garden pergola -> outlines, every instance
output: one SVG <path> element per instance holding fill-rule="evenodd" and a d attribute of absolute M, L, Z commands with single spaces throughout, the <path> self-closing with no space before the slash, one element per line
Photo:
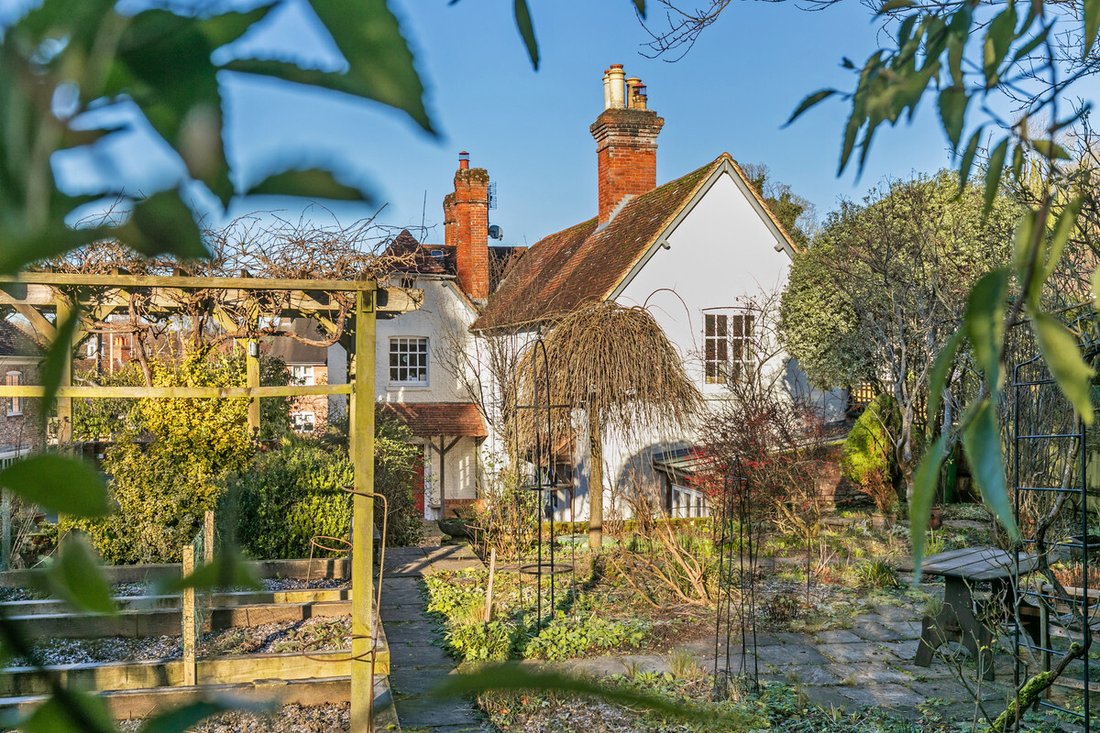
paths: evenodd
<path fill-rule="evenodd" d="M 259 428 L 261 398 L 336 395 L 349 395 L 349 451 L 354 470 L 352 537 L 352 639 L 351 710 L 353 731 L 369 731 L 372 696 L 373 582 L 372 578 L 374 455 L 375 330 L 377 313 L 403 313 L 417 308 L 419 291 L 379 286 L 375 281 L 157 275 L 30 272 L 0 279 L 0 307 L 9 307 L 28 321 L 31 327 L 51 343 L 58 337 L 59 327 L 76 308 L 91 308 L 93 320 L 102 321 L 112 312 L 126 309 L 134 292 L 141 292 L 152 310 L 169 317 L 180 310 L 178 305 L 199 291 L 217 292 L 216 322 L 230 318 L 225 302 L 236 304 L 232 311 L 315 319 L 334 339 L 343 334 L 343 319 L 329 318 L 345 307 L 337 301 L 353 296 L 352 320 L 354 375 L 347 384 L 260 386 L 259 349 L 251 346 L 257 339 L 246 339 L 246 387 L 218 387 L 92 386 L 72 384 L 72 351 L 89 333 L 78 322 L 64 361 L 57 395 L 58 443 L 71 442 L 73 398 L 187 398 L 210 399 L 237 398 L 250 400 L 249 427 Z M 0 386 L 0 397 L 42 398 L 45 393 L 44 386 Z"/>

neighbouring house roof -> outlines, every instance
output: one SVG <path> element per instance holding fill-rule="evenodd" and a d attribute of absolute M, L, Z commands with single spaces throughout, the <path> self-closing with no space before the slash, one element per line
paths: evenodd
<path fill-rule="evenodd" d="M 543 238 L 515 262 L 473 326 L 473 330 L 486 330 L 537 323 L 564 315 L 585 303 L 606 299 L 656 243 L 658 239 L 695 198 L 712 176 L 725 166 L 729 166 L 752 196 L 757 207 L 787 246 L 794 250 L 792 238 L 730 155 L 725 152 L 707 165 L 625 202 L 604 227 L 600 228 L 594 218 Z"/>
<path fill-rule="evenodd" d="M 16 326 L 5 320 L 0 319 L 0 357 L 26 357 L 39 358 L 43 356 L 42 349 L 26 334 Z"/>
<path fill-rule="evenodd" d="M 395 267 L 396 272 L 406 274 L 443 275 L 456 276 L 455 246 L 443 244 L 419 243 L 408 230 L 402 230 L 388 245 L 383 254 L 403 258 L 410 254 L 412 257 Z M 489 258 L 490 292 L 495 289 L 527 249 L 524 245 L 492 245 L 488 247 Z"/>
<path fill-rule="evenodd" d="M 279 358 L 289 365 L 323 365 L 327 363 L 327 348 L 307 344 L 288 336 L 275 336 L 270 341 L 269 352 L 271 356 Z M 296 318 L 291 321 L 289 331 L 301 337 L 312 340 L 319 341 L 327 340 L 328 336 L 321 329 L 317 322 L 309 318 Z"/>
<path fill-rule="evenodd" d="M 408 425 L 414 435 L 420 437 L 449 436 L 458 436 L 482 438 L 489 434 L 479 408 L 474 403 L 388 403 L 383 406 Z"/>
<path fill-rule="evenodd" d="M 389 244 L 384 252 L 384 256 L 409 258 L 395 268 L 398 272 L 416 274 L 455 275 L 455 249 L 452 245 L 419 243 L 408 230 L 403 229 Z"/>

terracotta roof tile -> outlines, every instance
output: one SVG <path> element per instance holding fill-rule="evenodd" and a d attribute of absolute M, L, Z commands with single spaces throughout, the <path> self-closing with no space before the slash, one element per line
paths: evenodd
<path fill-rule="evenodd" d="M 15 356 L 38 357 L 43 356 L 43 350 L 20 328 L 5 320 L 0 319 L 0 356 Z"/>
<path fill-rule="evenodd" d="M 546 237 L 535 244 L 513 266 L 473 326 L 474 331 L 539 322 L 562 315 L 589 301 L 602 300 L 618 284 L 708 177 L 728 156 L 724 155 L 699 169 L 628 201 L 602 230 L 597 230 L 597 219 L 592 219 Z"/>
<path fill-rule="evenodd" d="M 409 426 L 413 434 L 419 437 L 450 436 L 487 437 L 488 432 L 480 411 L 474 403 L 388 403 L 383 407 L 389 410 Z"/>

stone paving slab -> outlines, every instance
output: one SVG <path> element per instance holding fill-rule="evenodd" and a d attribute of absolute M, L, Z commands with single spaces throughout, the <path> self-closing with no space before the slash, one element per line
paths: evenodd
<path fill-rule="evenodd" d="M 460 733 L 483 730 L 484 717 L 466 700 L 443 700 L 425 694 L 440 684 L 455 669 L 455 663 L 439 645 L 436 627 L 424 610 L 426 600 L 421 590 L 420 579 L 424 573 L 443 568 L 452 569 L 481 566 L 481 562 L 468 546 L 449 545 L 440 547 L 392 548 L 387 551 L 381 613 L 390 646 L 391 664 L 390 682 L 400 723 L 405 732 Z"/>

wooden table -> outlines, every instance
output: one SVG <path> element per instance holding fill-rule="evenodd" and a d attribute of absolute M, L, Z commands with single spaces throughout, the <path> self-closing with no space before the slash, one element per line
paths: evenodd
<path fill-rule="evenodd" d="M 930 666 L 935 650 L 948 641 L 957 641 L 967 648 L 978 664 L 979 673 L 988 681 L 994 678 L 992 650 L 992 630 L 976 618 L 973 590 L 978 584 L 987 583 L 991 586 L 991 599 L 1002 598 L 1003 608 L 993 610 L 994 614 L 1012 613 L 1012 596 L 1011 581 L 1016 569 L 1016 559 L 1011 553 L 992 547 L 974 547 L 940 553 L 926 558 L 921 567 L 925 575 L 942 576 L 945 581 L 943 608 L 934 617 L 926 615 L 922 621 L 922 632 L 915 660 L 918 665 Z M 1037 558 L 1022 552 L 1018 554 L 1020 574 L 1029 573 L 1037 567 Z"/>

